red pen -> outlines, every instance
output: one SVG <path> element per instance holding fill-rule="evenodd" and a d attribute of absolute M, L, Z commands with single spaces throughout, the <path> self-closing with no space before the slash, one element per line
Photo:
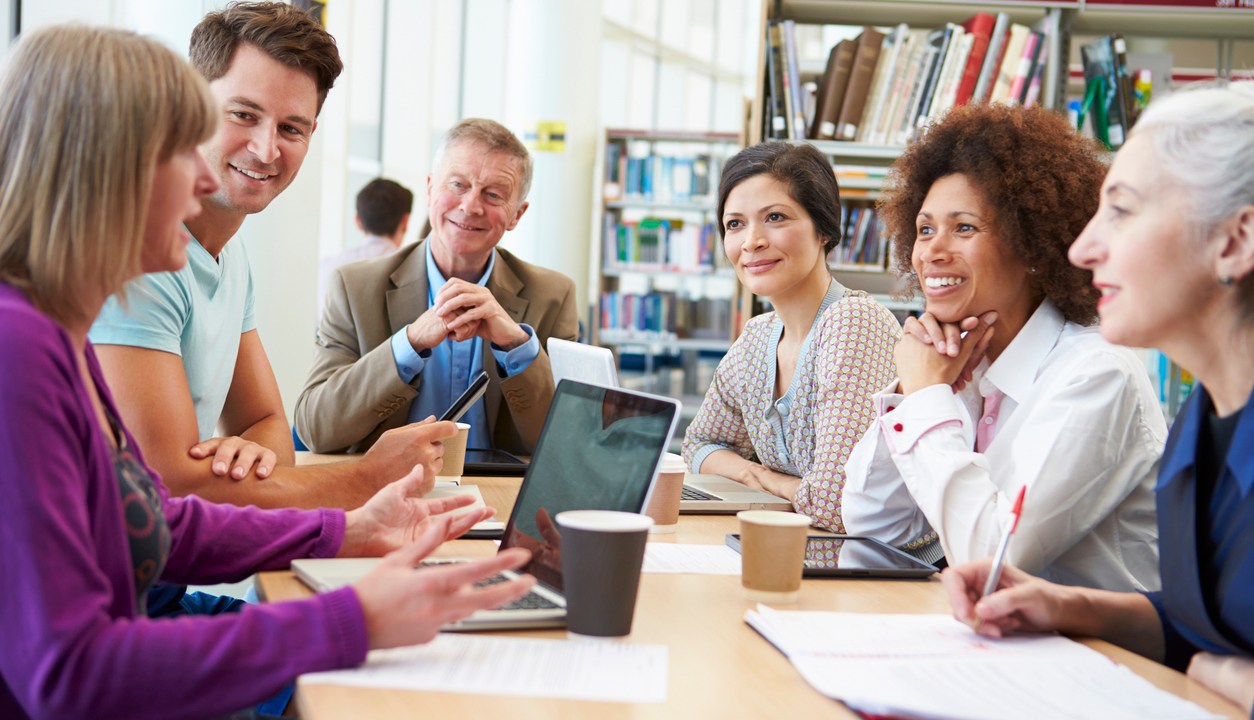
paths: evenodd
<path fill-rule="evenodd" d="M 1001 540 L 997 550 L 985 585 L 983 590 L 982 597 L 986 597 L 996 590 L 1004 565 L 1009 542 L 1019 523 L 1023 503 L 1026 491 L 1026 485 L 1023 485 L 1019 492 L 1011 512 L 1012 520 Z"/>

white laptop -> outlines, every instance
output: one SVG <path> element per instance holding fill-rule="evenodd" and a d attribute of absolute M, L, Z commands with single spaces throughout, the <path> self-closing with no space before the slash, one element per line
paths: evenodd
<path fill-rule="evenodd" d="M 566 380 L 559 383 L 542 432 L 524 478 L 500 548 L 523 547 L 532 551 L 532 560 L 523 570 L 535 576 L 538 582 L 532 592 L 507 607 L 477 613 L 445 629 L 468 630 L 562 626 L 565 622 L 560 549 L 547 540 L 537 525 L 565 510 L 594 509 L 640 512 L 646 506 L 661 460 L 675 428 L 679 406 L 674 399 Z M 319 592 L 351 584 L 377 564 L 378 559 L 305 559 L 292 561 L 292 569 L 302 581 Z"/>
<path fill-rule="evenodd" d="M 612 351 L 606 348 L 550 337 L 547 342 L 547 349 L 555 385 L 565 378 L 606 387 L 619 387 L 615 358 Z"/>
<path fill-rule="evenodd" d="M 792 510 L 789 502 L 767 492 L 750 488 L 733 480 L 719 476 L 689 473 L 685 479 L 684 493 L 679 512 L 689 514 L 730 514 L 748 509 Z M 547 347 L 555 384 L 566 378 L 608 387 L 618 387 L 617 370 L 613 353 L 608 349 L 550 337 Z"/>
<path fill-rule="evenodd" d="M 788 511 L 792 509 L 790 502 L 770 493 L 748 487 L 734 480 L 719 475 L 687 473 L 685 477 L 680 509 L 681 514 L 730 514 L 745 510 L 775 510 Z"/>

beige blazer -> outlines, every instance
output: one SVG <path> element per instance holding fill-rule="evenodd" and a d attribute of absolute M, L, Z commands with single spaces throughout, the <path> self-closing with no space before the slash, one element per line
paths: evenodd
<path fill-rule="evenodd" d="M 340 267 L 329 279 L 326 301 L 316 339 L 314 364 L 295 408 L 295 425 L 301 440 L 314 452 L 364 452 L 384 431 L 406 424 L 411 404 L 418 395 L 419 377 L 411 385 L 400 380 L 390 346 L 390 337 L 422 314 L 429 306 L 424 241 L 393 254 Z M 495 447 L 517 453 L 532 452 L 550 406 L 554 389 L 550 364 L 545 347 L 549 337 L 576 340 L 578 327 L 574 282 L 560 273 L 529 264 L 498 248 L 494 268 L 487 287 L 512 320 L 532 326 L 541 343 L 540 354 L 522 374 L 507 378 L 498 366 L 487 341 L 483 343 L 483 366 L 490 377 L 484 405 Z M 509 411 L 500 411 L 503 397 Z"/>

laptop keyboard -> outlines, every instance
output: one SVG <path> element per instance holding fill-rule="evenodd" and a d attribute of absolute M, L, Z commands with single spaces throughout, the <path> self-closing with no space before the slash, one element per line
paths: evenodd
<path fill-rule="evenodd" d="M 530 592 L 508 604 L 502 606 L 497 609 L 506 610 L 532 610 L 555 609 L 560 606 L 541 595 L 534 592 Z M 508 577 L 499 574 L 475 583 L 475 587 L 484 587 L 506 581 Z"/>
<path fill-rule="evenodd" d="M 683 485 L 681 500 L 698 500 L 702 501 L 719 500 L 717 497 L 687 485 Z"/>

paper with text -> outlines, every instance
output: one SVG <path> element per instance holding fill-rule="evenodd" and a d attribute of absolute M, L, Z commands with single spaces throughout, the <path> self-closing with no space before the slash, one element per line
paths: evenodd
<path fill-rule="evenodd" d="M 741 574 L 741 555 L 724 545 L 696 544 L 679 544 L 651 542 L 646 545 L 646 551 L 642 571 L 648 573 L 675 573 L 737 575 Z"/>
<path fill-rule="evenodd" d="M 803 677 L 818 691 L 866 713 L 922 718 L 959 718 L 975 720 L 1010 718 L 1091 718 L 1139 720 L 1189 720 L 1215 717 L 1201 707 L 1161 690 L 1129 669 L 1090 648 L 1060 636 L 1046 635 L 992 639 L 981 636 L 948 615 L 782 612 L 761 606 L 746 614 L 746 621 L 786 654 Z"/>
<path fill-rule="evenodd" d="M 634 703 L 661 703 L 666 700 L 668 653 L 664 646 L 581 639 L 554 640 L 443 633 L 428 645 L 372 651 L 363 665 L 353 669 L 307 674 L 300 677 L 301 684 L 330 684 L 386 688 Z"/>

